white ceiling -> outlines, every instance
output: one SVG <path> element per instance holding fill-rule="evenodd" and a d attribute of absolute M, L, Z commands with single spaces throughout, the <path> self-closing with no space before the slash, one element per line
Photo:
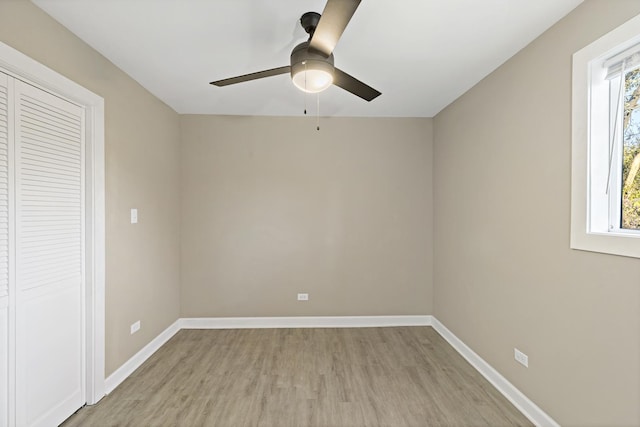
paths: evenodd
<path fill-rule="evenodd" d="M 322 12 L 326 0 L 31 0 L 179 113 L 202 114 L 297 116 L 302 114 L 306 97 L 292 85 L 288 74 L 220 88 L 208 84 L 212 81 L 289 64 L 289 52 L 298 43 L 307 39 L 297 20 L 306 11 Z M 432 117 L 577 6 L 583 0 L 363 0 L 334 51 L 336 66 L 382 92 L 381 96 L 369 103 L 337 87 L 331 87 L 320 95 L 320 114 L 326 116 Z M 310 112 L 315 114 L 316 96 L 306 95 Z"/>

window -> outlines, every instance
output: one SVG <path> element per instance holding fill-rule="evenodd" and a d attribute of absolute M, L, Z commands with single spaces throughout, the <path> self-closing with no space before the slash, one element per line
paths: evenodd
<path fill-rule="evenodd" d="M 606 78 L 609 82 L 609 92 L 610 96 L 609 109 L 610 116 L 609 131 L 609 149 L 607 193 L 609 198 L 609 230 L 617 232 L 631 231 L 640 232 L 640 52 L 640 46 L 633 46 L 630 50 L 623 52 L 615 58 L 604 63 L 607 73 Z"/>
<path fill-rule="evenodd" d="M 624 107 L 622 119 L 623 123 L 623 134 L 621 146 L 622 150 L 617 157 L 622 160 L 622 166 L 617 168 L 622 172 L 620 183 L 619 197 L 621 210 L 619 222 L 620 229 L 640 230 L 640 110 L 640 66 L 624 74 L 624 95 L 623 99 Z M 617 80 L 622 80 L 619 76 Z"/>
<path fill-rule="evenodd" d="M 640 14 L 573 55 L 572 161 L 571 248 L 635 257 L 640 257 Z"/>

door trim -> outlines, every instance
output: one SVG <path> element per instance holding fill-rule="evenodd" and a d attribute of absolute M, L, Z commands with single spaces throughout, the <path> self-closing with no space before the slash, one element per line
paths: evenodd
<path fill-rule="evenodd" d="M 16 78 L 64 98 L 84 108 L 86 116 L 85 155 L 85 201 L 85 220 L 86 228 L 85 255 L 86 275 L 85 279 L 86 347 L 86 382 L 85 387 L 87 404 L 96 404 L 105 394 L 105 166 L 104 139 L 104 99 L 94 93 L 0 41 L 0 70 Z M 10 407 L 10 413 L 16 409 Z"/>

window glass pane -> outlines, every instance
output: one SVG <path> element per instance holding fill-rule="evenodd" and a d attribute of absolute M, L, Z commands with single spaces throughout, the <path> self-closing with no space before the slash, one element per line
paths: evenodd
<path fill-rule="evenodd" d="M 622 178 L 621 223 L 620 227 L 626 229 L 640 229 L 640 69 L 636 69 L 625 74 L 624 123 L 623 156 Z"/>

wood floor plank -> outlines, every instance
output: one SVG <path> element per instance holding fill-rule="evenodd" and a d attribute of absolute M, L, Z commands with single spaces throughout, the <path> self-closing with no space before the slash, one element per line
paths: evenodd
<path fill-rule="evenodd" d="M 393 426 L 532 426 L 530 422 L 520 413 L 448 344 L 431 327 L 397 327 L 391 328 L 193 330 L 181 330 L 115 390 L 96 405 L 83 408 L 64 423 L 63 427 L 144 426 L 262 426 L 266 427 Z"/>

